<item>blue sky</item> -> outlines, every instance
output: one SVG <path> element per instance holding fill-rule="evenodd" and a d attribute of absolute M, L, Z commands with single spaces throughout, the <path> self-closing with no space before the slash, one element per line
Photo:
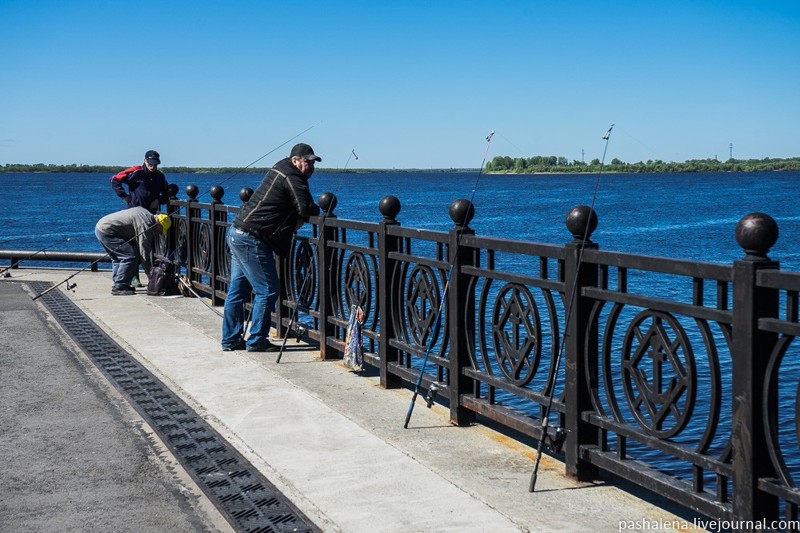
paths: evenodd
<path fill-rule="evenodd" d="M 606 159 L 679 161 L 711 157 L 728 158 L 731 142 L 734 158 L 800 157 L 800 1 L 758 1 L 467 1 L 340 2 L 194 1 L 135 2 L 0 0 L 0 163 L 139 164 L 148 148 L 160 150 L 164 166 L 245 166 L 309 127 L 309 131 L 255 165 L 270 166 L 297 141 L 309 142 L 324 159 L 321 167 L 343 167 L 353 148 L 360 159 L 349 167 L 386 168 L 478 168 L 486 151 L 485 135 L 496 130 L 488 155 L 553 155 L 588 161 L 603 154 L 602 133 L 616 123 Z"/>

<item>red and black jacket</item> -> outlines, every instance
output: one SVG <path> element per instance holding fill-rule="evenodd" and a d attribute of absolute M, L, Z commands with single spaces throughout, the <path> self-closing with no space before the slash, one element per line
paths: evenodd
<path fill-rule="evenodd" d="M 110 180 L 113 189 L 118 196 L 124 199 L 130 196 L 127 206 L 132 207 L 138 206 L 146 208 L 152 213 L 157 213 L 159 205 L 167 202 L 169 195 L 168 183 L 164 174 L 159 170 L 149 171 L 142 165 L 135 165 L 114 175 Z M 127 192 L 122 184 L 127 185 Z"/>

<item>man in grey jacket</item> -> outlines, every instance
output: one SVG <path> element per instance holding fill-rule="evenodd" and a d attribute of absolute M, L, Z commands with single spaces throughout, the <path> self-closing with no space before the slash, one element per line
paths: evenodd
<path fill-rule="evenodd" d="M 170 216 L 163 214 L 152 214 L 143 207 L 134 207 L 106 215 L 97 222 L 95 229 L 96 236 L 112 260 L 113 295 L 134 295 L 136 290 L 130 284 L 137 272 L 139 262 L 143 265 L 145 272 L 149 277 L 152 265 L 151 254 L 155 237 L 166 233 L 171 225 Z"/>

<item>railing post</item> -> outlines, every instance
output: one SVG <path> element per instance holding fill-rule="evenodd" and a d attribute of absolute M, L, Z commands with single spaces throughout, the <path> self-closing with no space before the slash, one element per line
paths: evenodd
<path fill-rule="evenodd" d="M 166 203 L 165 209 L 166 213 L 170 218 L 171 225 L 166 236 L 166 247 L 167 255 L 172 263 L 176 266 L 176 271 L 180 273 L 180 260 L 178 246 L 178 225 L 176 215 L 178 208 L 172 204 L 172 200 L 177 200 L 178 185 L 173 183 L 169 185 L 169 197 Z"/>
<path fill-rule="evenodd" d="M 328 242 L 336 242 L 337 228 L 326 225 L 325 221 L 337 218 L 333 212 L 337 203 L 337 198 L 333 193 L 325 192 L 319 196 L 318 203 L 323 214 L 322 220 L 323 222 L 318 235 L 317 250 L 318 310 L 319 314 L 320 356 L 322 360 L 337 358 L 337 351 L 328 345 L 328 337 L 335 337 L 335 326 L 330 322 L 329 318 L 334 315 L 333 298 L 334 287 L 339 286 L 331 277 L 333 263 L 336 253 L 335 249 L 328 247 Z M 306 290 L 314 291 L 314 287 L 310 287 Z M 310 269 L 314 265 L 309 265 Z"/>
<path fill-rule="evenodd" d="M 390 254 L 401 250 L 401 238 L 388 235 L 387 228 L 401 224 L 395 219 L 401 208 L 400 200 L 394 196 L 388 195 L 381 199 L 378 207 L 384 219 L 379 223 L 378 242 L 378 260 L 379 284 L 378 304 L 380 329 L 379 336 L 379 361 L 380 383 L 381 387 L 386 389 L 397 388 L 402 385 L 402 380 L 399 376 L 389 373 L 389 365 L 400 361 L 398 350 L 390 345 L 390 340 L 395 337 L 395 331 L 392 319 L 392 309 L 401 304 L 396 300 L 403 297 L 399 294 L 399 276 L 395 276 L 398 265 L 396 260 L 390 258 Z"/>
<path fill-rule="evenodd" d="M 280 281 L 279 297 L 276 303 L 275 316 L 276 329 L 278 338 L 282 339 L 289 334 L 288 325 L 284 324 L 284 320 L 290 320 L 291 316 L 291 308 L 285 304 L 289 297 L 289 285 L 291 282 L 291 261 L 292 251 L 286 253 L 276 253 L 277 259 L 277 263 L 276 267 Z"/>
<path fill-rule="evenodd" d="M 210 244 L 211 286 L 211 306 L 218 306 L 224 304 L 224 298 L 221 297 L 222 289 L 222 284 L 219 278 L 222 271 L 221 262 L 222 261 L 221 252 L 223 249 L 222 243 L 224 243 L 225 226 L 221 222 L 227 222 L 227 212 L 222 209 L 217 208 L 223 205 L 222 199 L 224 195 L 224 189 L 219 185 L 213 185 L 210 190 L 210 194 L 213 198 L 209 210 L 210 236 Z"/>
<path fill-rule="evenodd" d="M 200 276 L 194 272 L 194 262 L 196 250 L 195 241 L 196 228 L 193 220 L 197 214 L 199 217 L 198 209 L 192 205 L 197 201 L 199 189 L 196 185 L 191 184 L 186 187 L 185 191 L 188 197 L 186 203 L 185 211 L 186 217 L 186 223 L 185 227 L 186 231 L 185 237 L 186 241 L 186 255 L 185 262 L 186 272 L 190 282 L 194 282 L 199 281 Z"/>
<path fill-rule="evenodd" d="M 778 317 L 779 308 L 778 290 L 758 287 L 757 282 L 758 272 L 765 269 L 779 269 L 779 263 L 768 258 L 767 253 L 777 240 L 778 227 L 774 219 L 763 213 L 752 213 L 743 217 L 736 226 L 736 240 L 746 252 L 744 259 L 735 261 L 733 265 L 732 404 L 733 519 L 743 521 L 775 520 L 778 515 L 778 498 L 758 489 L 759 478 L 777 476 L 768 454 L 768 438 L 761 413 L 777 413 L 777 396 L 774 390 L 765 398 L 764 380 L 770 355 L 777 341 L 777 334 L 760 330 L 758 323 L 760 318 Z"/>
<path fill-rule="evenodd" d="M 596 213 L 589 206 L 577 206 L 571 210 L 566 219 L 566 225 L 573 237 L 573 241 L 565 245 L 566 257 L 564 266 L 565 306 L 570 315 L 565 317 L 566 325 L 564 352 L 565 378 L 565 405 L 564 424 L 567 434 L 564 446 L 566 475 L 571 478 L 583 481 L 596 479 L 598 468 L 580 458 L 580 446 L 585 445 L 596 445 L 599 441 L 598 431 L 582 420 L 582 413 L 592 409 L 591 393 L 597 382 L 597 324 L 590 324 L 592 301 L 582 296 L 582 289 L 587 286 L 598 286 L 598 266 L 583 262 L 583 251 L 589 249 L 597 249 L 598 245 L 590 240 L 592 232 L 596 229 L 598 221 Z M 556 394 L 552 387 L 549 394 Z M 587 383 L 587 375 L 591 376 Z"/>
<path fill-rule="evenodd" d="M 475 318 L 475 309 L 474 292 L 470 290 L 468 277 L 461 273 L 461 267 L 465 265 L 478 265 L 478 255 L 476 250 L 462 245 L 461 241 L 464 235 L 472 235 L 476 233 L 468 225 L 474 215 L 474 207 L 471 202 L 465 199 L 458 199 L 451 204 L 449 214 L 456 226 L 449 231 L 448 259 L 452 267 L 452 274 L 449 281 L 447 308 L 447 325 L 450 345 L 449 358 L 449 387 L 450 422 L 460 426 L 469 425 L 475 421 L 475 412 L 462 406 L 461 401 L 462 394 L 475 395 L 475 382 L 462 371 L 466 367 L 472 367 L 468 349 L 475 346 L 474 330 Z"/>

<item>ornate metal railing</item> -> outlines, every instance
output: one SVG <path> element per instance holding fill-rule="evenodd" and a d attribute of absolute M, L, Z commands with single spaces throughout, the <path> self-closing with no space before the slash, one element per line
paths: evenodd
<path fill-rule="evenodd" d="M 737 240 L 747 254 L 731 266 L 603 251 L 590 238 L 599 221 L 586 205 L 572 209 L 566 221 L 573 240 L 562 246 L 477 236 L 469 226 L 474 210 L 466 199 L 451 204 L 452 230 L 441 232 L 402 227 L 396 218 L 401 208 L 399 200 L 389 195 L 379 202 L 380 222 L 341 220 L 335 214 L 336 196 L 325 192 L 318 201 L 326 215 L 311 218 L 287 256 L 278 258 L 283 291 L 273 318 L 280 337 L 290 334 L 290 325 L 299 321 L 304 327 L 293 331 L 319 344 L 321 359 L 340 358 L 352 306 L 363 308 L 365 362 L 379 370 L 381 386 L 391 388 L 420 381 L 425 389 L 435 383 L 449 406 L 453 424 L 471 424 L 479 415 L 537 439 L 566 429 L 563 451 L 567 476 L 588 481 L 608 471 L 717 520 L 797 519 L 800 490 L 796 484 L 800 462 L 800 366 L 794 337 L 800 333 L 800 274 L 783 272 L 766 255 L 777 239 L 778 227 L 770 217 L 757 213 L 744 216 L 736 228 Z M 222 187 L 211 188 L 212 203 L 197 202 L 197 187 L 189 186 L 187 200 L 172 199 L 168 208 L 176 222 L 158 247 L 162 255 L 174 254 L 197 291 L 209 296 L 217 306 L 224 301 L 230 267 L 224 236 L 237 208 L 222 203 Z M 252 191 L 243 190 L 239 197 L 244 201 Z"/>

